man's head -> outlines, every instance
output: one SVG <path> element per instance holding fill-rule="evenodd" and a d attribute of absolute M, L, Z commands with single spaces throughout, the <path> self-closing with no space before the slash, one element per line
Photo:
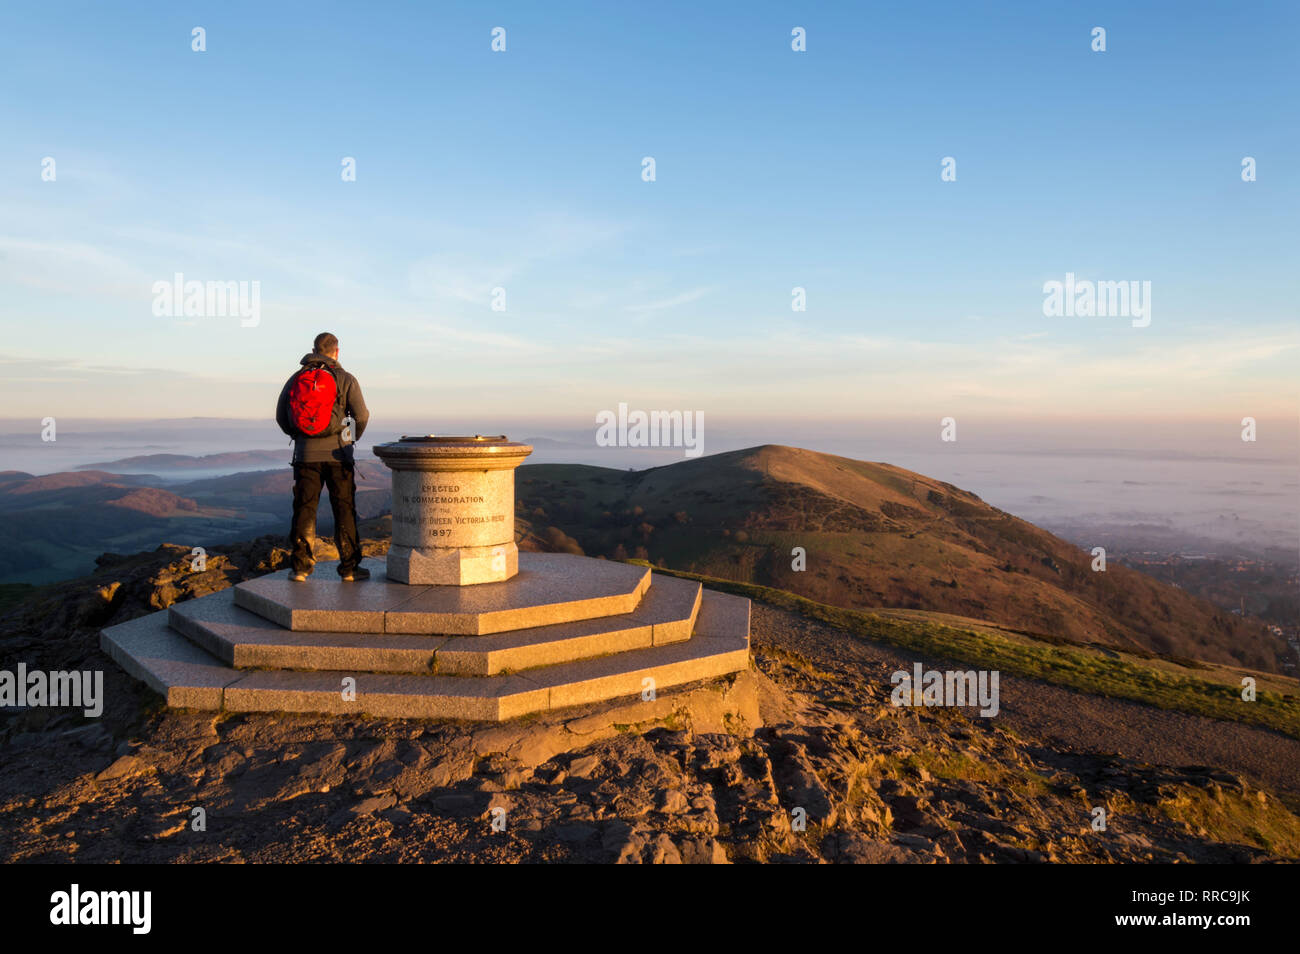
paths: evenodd
<path fill-rule="evenodd" d="M 314 353 L 324 355 L 336 359 L 338 358 L 339 345 L 337 337 L 331 333 L 326 332 L 322 332 L 314 338 L 313 349 Z"/>

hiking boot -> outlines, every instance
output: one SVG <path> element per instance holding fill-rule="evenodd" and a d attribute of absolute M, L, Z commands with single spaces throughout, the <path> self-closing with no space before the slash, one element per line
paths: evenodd
<path fill-rule="evenodd" d="M 363 567 L 359 567 L 348 572 L 341 576 L 342 581 L 346 582 L 361 581 L 370 579 L 371 575 L 369 570 Z"/>

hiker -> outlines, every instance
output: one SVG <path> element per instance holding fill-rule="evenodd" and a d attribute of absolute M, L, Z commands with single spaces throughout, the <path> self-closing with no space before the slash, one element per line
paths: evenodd
<path fill-rule="evenodd" d="M 292 568 L 290 580 L 304 582 L 315 564 L 311 546 L 322 483 L 328 490 L 334 522 L 334 537 L 339 555 L 338 573 L 344 582 L 367 580 L 371 573 L 360 565 L 361 558 L 355 511 L 355 466 L 352 444 L 361 437 L 369 417 L 358 380 L 338 364 L 339 346 L 337 337 L 325 331 L 314 338 L 313 351 L 300 360 L 302 367 L 284 385 L 277 404 L 276 421 L 282 431 L 293 438 L 294 508 L 290 535 Z M 346 418 L 351 418 L 351 434 L 345 426 Z"/>

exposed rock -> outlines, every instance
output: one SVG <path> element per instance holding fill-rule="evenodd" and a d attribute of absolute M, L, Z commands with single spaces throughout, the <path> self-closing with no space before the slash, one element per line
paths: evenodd
<path fill-rule="evenodd" d="M 125 755 L 118 758 L 107 767 L 95 775 L 96 780 L 101 782 L 132 777 L 149 770 L 149 766 L 140 758 L 130 755 Z"/>
<path fill-rule="evenodd" d="M 649 862 L 653 864 L 682 864 L 682 856 L 670 836 L 666 833 L 658 835 L 648 847 L 650 854 Z"/>
<path fill-rule="evenodd" d="M 686 795 L 678 789 L 668 789 L 661 792 L 657 802 L 656 809 L 660 812 L 667 814 L 674 814 L 684 811 L 688 806 Z"/>
<path fill-rule="evenodd" d="M 369 797 L 355 804 L 350 810 L 355 815 L 369 815 L 392 807 L 397 804 L 397 797 L 390 794 L 381 796 Z"/>

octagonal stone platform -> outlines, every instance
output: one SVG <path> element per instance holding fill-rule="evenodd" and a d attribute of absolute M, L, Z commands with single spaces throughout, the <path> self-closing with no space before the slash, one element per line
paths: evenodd
<path fill-rule="evenodd" d="M 613 616 L 519 629 L 482 636 L 457 636 L 381 633 L 350 633 L 289 630 L 235 604 L 235 588 L 171 606 L 168 617 L 170 627 L 234 668 L 264 668 L 485 676 L 689 640 L 701 602 L 702 587 L 694 582 L 656 575 L 644 597 L 632 612 Z"/>
<path fill-rule="evenodd" d="M 726 675 L 749 667 L 749 600 L 704 589 L 698 584 L 631 565 L 562 554 L 521 554 L 520 574 L 511 580 L 469 587 L 396 585 L 383 575 L 383 560 L 369 560 L 373 580 L 344 584 L 329 563 L 320 563 L 308 584 L 296 584 L 275 573 L 103 630 L 99 645 L 129 673 L 161 693 L 170 705 L 208 710 L 312 712 L 434 719 L 501 720 L 554 708 L 607 701 Z M 351 683 L 355 696 L 340 690 Z"/>
<path fill-rule="evenodd" d="M 341 584 L 329 564 L 320 564 L 304 584 L 289 581 L 287 569 L 235 586 L 234 604 L 292 631 L 481 635 L 628 613 L 635 609 L 650 583 L 649 568 L 565 554 L 525 553 L 519 555 L 519 571 L 512 579 L 469 586 L 413 585 L 390 581 L 385 572 L 385 560 L 370 557 L 361 564 L 371 571 L 372 579 L 359 584 Z"/>
<path fill-rule="evenodd" d="M 749 600 L 711 591 L 701 592 L 689 639 L 678 639 L 680 628 L 672 632 L 672 641 L 622 650 L 592 657 L 553 662 L 516 672 L 478 675 L 405 674 L 394 672 L 239 668 L 219 659 L 170 625 L 172 617 L 183 627 L 220 628 L 222 617 L 234 617 L 237 626 L 248 622 L 248 613 L 235 605 L 227 590 L 191 601 L 101 631 L 101 647 L 129 673 L 163 695 L 168 705 L 206 710 L 329 713 L 391 717 L 500 721 L 531 713 L 639 695 L 652 686 L 658 691 L 745 670 L 749 662 Z M 403 636 L 390 649 L 396 652 L 433 653 L 457 641 L 457 637 Z M 284 631 L 280 640 L 300 651 L 315 641 L 346 640 L 349 635 Z M 345 678 L 355 683 L 354 697 L 339 692 Z M 343 646 L 343 652 L 369 652 L 374 646 Z M 610 622 L 612 630 L 631 631 L 625 620 Z M 394 640 L 383 634 L 363 634 L 378 640 Z M 407 640 L 426 640 L 424 648 Z M 211 600 L 200 613 L 195 607 Z M 355 661 L 370 665 L 369 656 Z M 499 637 L 467 637 L 469 641 Z"/>

